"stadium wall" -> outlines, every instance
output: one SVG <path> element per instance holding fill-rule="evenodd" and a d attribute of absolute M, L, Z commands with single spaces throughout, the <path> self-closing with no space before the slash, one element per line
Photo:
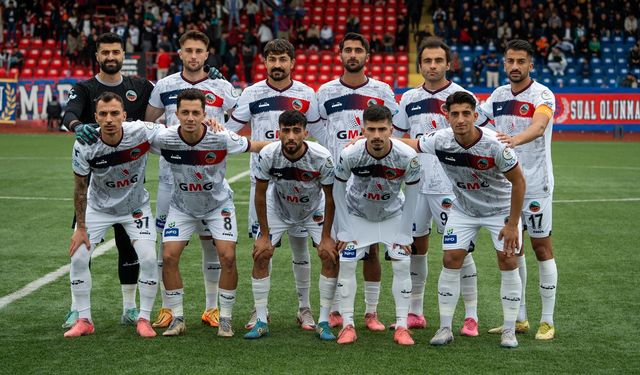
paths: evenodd
<path fill-rule="evenodd" d="M 554 130 L 598 132 L 609 131 L 640 132 L 640 91 L 633 89 L 577 89 L 563 88 L 564 89 L 552 89 L 556 97 L 556 107 Z M 18 81 L 17 100 L 19 106 L 17 120 L 37 120 L 46 118 L 46 108 L 53 95 L 58 96 L 62 103 L 66 102 L 70 88 L 80 79 L 74 78 L 62 78 L 58 79 L 27 79 Z M 483 88 L 473 91 L 481 101 L 488 99 L 491 91 Z M 408 89 L 395 90 L 398 98 Z"/>

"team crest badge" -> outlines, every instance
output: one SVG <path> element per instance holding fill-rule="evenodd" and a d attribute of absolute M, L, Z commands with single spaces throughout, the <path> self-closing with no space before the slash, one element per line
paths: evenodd
<path fill-rule="evenodd" d="M 377 100 L 373 98 L 372 98 L 367 101 L 367 106 L 370 106 L 368 107 L 378 104 Z"/>
<path fill-rule="evenodd" d="M 205 159 L 205 163 L 208 164 L 214 164 L 217 158 L 216 154 L 212 152 L 210 152 L 206 154 Z"/>
<path fill-rule="evenodd" d="M 527 114 L 530 108 L 528 104 L 527 105 L 526 103 L 521 106 L 519 111 L 521 115 L 523 115 Z"/>
<path fill-rule="evenodd" d="M 446 114 L 447 112 L 446 107 L 446 103 L 442 103 L 440 107 L 440 110 L 442 114 Z"/>
<path fill-rule="evenodd" d="M 478 169 L 483 170 L 485 170 L 489 168 L 489 163 L 487 159 L 482 158 L 478 160 L 477 165 Z"/>
<path fill-rule="evenodd" d="M 125 95 L 127 100 L 128 100 L 132 102 L 136 101 L 137 97 L 138 97 L 137 93 L 133 90 L 128 90 Z"/>
<path fill-rule="evenodd" d="M 394 170 L 392 169 L 388 169 L 384 171 L 385 178 L 390 180 L 396 178 L 397 176 L 397 172 Z"/>
<path fill-rule="evenodd" d="M 530 211 L 535 213 L 536 212 L 540 211 L 541 207 L 539 202 L 535 201 L 534 201 L 530 203 L 529 208 Z"/>
<path fill-rule="evenodd" d="M 305 182 L 310 181 L 313 179 L 313 175 L 311 172 L 305 171 L 301 173 L 301 180 Z"/>
<path fill-rule="evenodd" d="M 292 108 L 297 111 L 299 111 L 301 110 L 303 106 L 301 100 L 297 99 L 296 99 L 292 101 Z"/>
<path fill-rule="evenodd" d="M 206 100 L 206 105 L 211 106 L 215 103 L 215 96 L 213 93 L 209 92 L 208 91 L 205 95 Z"/>
<path fill-rule="evenodd" d="M 142 151 L 138 148 L 134 148 L 130 153 L 130 157 L 134 160 L 138 159 L 142 154 Z"/>

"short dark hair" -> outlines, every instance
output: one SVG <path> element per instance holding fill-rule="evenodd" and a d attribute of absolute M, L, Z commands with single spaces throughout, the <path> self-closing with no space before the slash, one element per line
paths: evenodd
<path fill-rule="evenodd" d="M 283 54 L 287 54 L 292 60 L 295 59 L 295 49 L 293 45 L 287 40 L 283 39 L 273 39 L 266 44 L 263 51 L 262 56 L 266 59 L 270 54 L 279 55 Z"/>
<path fill-rule="evenodd" d="M 198 100 L 201 102 L 201 106 L 204 111 L 205 108 L 206 98 L 204 94 L 199 89 L 189 88 L 191 89 L 186 89 L 180 92 L 177 97 L 177 108 L 179 108 L 182 100 Z"/>
<path fill-rule="evenodd" d="M 179 41 L 180 46 L 182 46 L 186 41 L 187 40 L 195 40 L 202 41 L 205 45 L 207 52 L 209 45 L 210 41 L 207 35 L 199 31 L 195 30 L 189 30 L 180 36 Z"/>
<path fill-rule="evenodd" d="M 392 114 L 390 110 L 385 106 L 376 104 L 370 106 L 363 111 L 363 118 L 364 122 L 371 122 L 386 121 L 390 124 L 392 124 Z"/>
<path fill-rule="evenodd" d="M 351 40 L 360 41 L 364 48 L 366 52 L 366 53 L 370 53 L 370 46 L 368 41 L 363 35 L 356 33 L 350 32 L 346 34 L 345 34 L 344 38 L 341 40 L 339 46 L 341 52 L 343 48 L 346 41 Z"/>
<path fill-rule="evenodd" d="M 422 61 L 422 54 L 425 49 L 436 49 L 440 48 L 445 51 L 446 61 L 448 64 L 451 60 L 451 49 L 441 38 L 437 37 L 428 37 L 420 46 L 418 55 L 419 61 Z"/>
<path fill-rule="evenodd" d="M 447 97 L 445 104 L 445 108 L 448 112 L 452 104 L 469 104 L 474 111 L 476 107 L 476 100 L 472 95 L 467 92 L 463 91 L 457 91 Z"/>
<path fill-rule="evenodd" d="M 533 57 L 534 51 L 532 45 L 528 42 L 524 40 L 518 39 L 513 39 L 515 40 L 510 40 L 506 45 L 505 53 L 510 50 L 521 51 L 525 51 L 530 58 Z"/>
<path fill-rule="evenodd" d="M 280 114 L 279 119 L 279 127 L 289 127 L 297 125 L 301 125 L 306 130 L 307 121 L 306 117 L 300 112 L 296 110 L 286 110 Z"/>
<path fill-rule="evenodd" d="M 106 103 L 110 102 L 114 100 L 120 103 L 121 104 L 123 109 L 124 109 L 124 102 L 121 96 L 113 92 L 107 91 L 106 91 L 102 93 L 95 99 L 96 107 L 98 102 L 102 101 Z"/>
<path fill-rule="evenodd" d="M 122 49 L 124 50 L 125 48 L 125 44 L 123 40 L 118 34 L 110 32 L 108 32 L 99 35 L 96 41 L 96 50 L 100 50 L 100 44 L 120 43 Z"/>

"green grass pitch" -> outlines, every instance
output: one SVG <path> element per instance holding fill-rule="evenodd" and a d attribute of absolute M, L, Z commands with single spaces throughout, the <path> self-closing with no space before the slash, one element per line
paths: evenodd
<path fill-rule="evenodd" d="M 252 242 L 245 236 L 249 185 L 248 176 L 233 183 L 240 236 L 237 253 L 240 280 L 234 314 L 235 337 L 229 340 L 216 337 L 214 329 L 200 325 L 204 302 L 199 243 L 193 240 L 184 253 L 181 267 L 185 283 L 185 311 L 188 330 L 184 337 L 140 339 L 132 327 L 120 327 L 121 301 L 115 249 L 92 262 L 93 287 L 92 302 L 96 334 L 73 340 L 63 338 L 61 324 L 71 302 L 67 275 L 0 309 L 1 374 L 48 373 L 128 373 L 132 374 L 191 373 L 334 373 L 512 373 L 638 373 L 639 367 L 640 290 L 637 279 L 640 264 L 638 227 L 640 210 L 640 143 L 573 143 L 557 142 L 552 145 L 556 183 L 553 238 L 559 273 L 555 320 L 558 337 L 549 343 L 534 340 L 540 314 L 537 265 L 529 245 L 527 300 L 532 332 L 518 336 L 520 347 L 511 351 L 499 348 L 499 337 L 485 332 L 502 321 L 499 297 L 499 274 L 487 231 L 483 231 L 475 253 L 479 277 L 480 337 L 471 338 L 456 336 L 453 345 L 438 348 L 427 345 L 438 325 L 436 289 L 442 254 L 439 235 L 432 237 L 424 311 L 430 323 L 429 329 L 414 331 L 415 347 L 401 347 L 393 343 L 392 332 L 370 333 L 362 328 L 364 306 L 360 271 L 356 309 L 359 339 L 353 346 L 341 347 L 334 343 L 320 342 L 312 333 L 301 331 L 294 322 L 297 303 L 287 242 L 275 254 L 270 298 L 271 336 L 254 342 L 241 339 L 252 304 L 250 278 Z M 73 177 L 70 160 L 72 136 L 4 135 L 0 135 L 0 280 L 0 298 L 67 264 L 72 212 Z M 394 316 L 390 266 L 383 261 L 383 282 L 379 311 L 383 323 L 390 324 Z M 312 308 L 317 319 L 319 260 L 311 248 L 313 271 L 311 293 Z M 248 170 L 248 155 L 229 157 L 227 177 Z M 146 184 L 154 200 L 157 183 L 157 157 L 150 158 Z M 463 305 L 460 299 L 454 321 L 456 333 L 462 321 Z M 154 316 L 160 304 L 158 296 Z"/>

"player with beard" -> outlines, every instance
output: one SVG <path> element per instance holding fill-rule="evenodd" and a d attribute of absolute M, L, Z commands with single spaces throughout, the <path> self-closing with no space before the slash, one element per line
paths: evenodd
<path fill-rule="evenodd" d="M 439 38 L 428 38 L 422 45 L 419 52 L 420 60 L 420 71 L 425 81 L 423 85 L 404 93 L 400 102 L 400 112 L 394 135 L 401 138 L 407 131 L 412 139 L 417 139 L 440 129 L 448 128 L 449 124 L 446 119 L 445 103 L 448 96 L 457 91 L 467 91 L 457 84 L 447 80 L 446 73 L 450 67 L 450 48 Z M 417 214 L 414 223 L 414 253 L 411 258 L 412 291 L 408 322 L 408 329 L 420 329 L 428 327 L 423 314 L 424 292 L 428 272 L 427 259 L 432 220 L 436 221 L 438 233 L 442 234 L 452 205 L 455 198 L 450 180 L 446 175 L 436 156 L 425 154 L 419 154 L 423 172 L 423 176 L 416 210 Z M 464 324 L 460 331 L 463 335 L 478 336 L 477 297 L 477 275 L 475 263 L 471 254 L 473 245 L 464 261 L 461 273 L 461 293 L 463 297 L 466 311 Z"/>
<path fill-rule="evenodd" d="M 153 86 L 150 82 L 143 78 L 123 76 L 121 70 L 125 56 L 124 51 L 124 41 L 115 33 L 100 34 L 96 42 L 96 59 L 101 70 L 93 78 L 75 84 L 69 94 L 69 99 L 62 122 L 65 127 L 74 132 L 79 143 L 84 144 L 91 144 L 97 142 L 99 135 L 95 122 L 96 98 L 101 94 L 108 91 L 118 94 L 124 101 L 124 109 L 127 115 L 127 120 L 143 120 L 146 108 Z M 139 271 L 138 258 L 130 239 L 122 225 L 116 224 L 114 228 L 115 239 L 118 252 L 118 272 L 121 285 L 123 300 L 123 314 L 121 318 L 121 323 L 129 325 L 136 324 L 138 312 L 136 305 L 136 287 Z M 73 297 L 71 309 L 66 318 L 62 328 L 71 328 L 77 319 L 78 314 Z"/>
<path fill-rule="evenodd" d="M 267 72 L 268 78 L 245 89 L 239 98 L 238 103 L 226 125 L 229 130 L 239 132 L 247 123 L 251 121 L 251 140 L 266 141 L 277 141 L 279 134 L 279 115 L 286 110 L 296 110 L 304 114 L 307 119 L 309 134 L 317 139 L 323 139 L 322 129 L 315 94 L 312 88 L 302 83 L 291 79 L 291 72 L 295 64 L 295 49 L 289 41 L 282 39 L 275 39 L 266 44 L 262 55 Z M 310 257 L 307 245 L 307 230 L 299 226 L 288 231 L 293 261 L 293 270 L 299 302 L 297 317 L 298 324 L 305 330 L 315 330 L 315 323 L 310 307 L 309 294 L 311 273 Z M 254 202 L 256 181 L 255 172 L 259 156 L 252 154 L 250 160 L 251 182 L 248 231 L 250 237 L 255 237 L 259 228 Z M 245 328 L 252 329 L 257 319 L 254 309 Z"/>
<path fill-rule="evenodd" d="M 340 153 L 345 146 L 354 139 L 362 135 L 362 114 L 365 109 L 375 104 L 383 105 L 389 108 L 394 117 L 398 112 L 398 105 L 393 92 L 388 84 L 367 77 L 364 72 L 364 68 L 369 59 L 370 47 L 368 42 L 362 35 L 348 32 L 340 43 L 340 55 L 344 69 L 343 75 L 338 79 L 328 82 L 320 87 L 317 94 L 320 115 L 325 124 L 323 145 L 331 151 L 334 160 L 338 160 Z M 366 306 L 365 319 L 366 327 L 373 331 L 380 331 L 385 329 L 384 325 L 377 319 L 377 307 L 380 290 L 381 269 L 378 254 L 378 245 L 374 244 L 364 259 L 363 270 L 365 282 L 365 300 Z M 337 292 L 330 318 L 330 326 L 334 327 L 342 325 L 342 319 L 337 309 L 339 305 L 339 295 Z"/>
<path fill-rule="evenodd" d="M 478 107 L 479 118 L 477 123 L 481 125 L 493 120 L 500 140 L 514 149 L 522 165 L 526 181 L 526 193 L 522 213 L 522 219 L 530 238 L 539 266 L 539 289 L 542 301 L 542 311 L 539 329 L 534 337 L 540 340 L 549 340 L 555 337 L 555 329 L 553 319 L 556 295 L 558 272 L 552 249 L 551 233 L 552 227 L 552 200 L 554 181 L 551 157 L 551 142 L 554 114 L 556 106 L 554 94 L 545 86 L 535 81 L 529 76 L 533 68 L 533 47 L 525 40 L 511 40 L 507 45 L 504 60 L 504 69 L 508 76 L 509 84 L 497 88 L 484 104 Z M 518 259 L 520 277 L 522 281 L 522 297 L 515 332 L 524 333 L 528 331 L 529 325 L 526 311 L 525 294 L 527 273 L 524 252 L 520 251 Z M 502 326 L 489 330 L 490 333 L 502 333 Z"/>
<path fill-rule="evenodd" d="M 165 115 L 167 126 L 179 126 L 179 121 L 177 115 L 177 97 L 183 90 L 195 88 L 199 90 L 206 96 L 205 109 L 207 118 L 214 119 L 220 123 L 224 123 L 224 114 L 231 111 L 236 103 L 237 97 L 234 93 L 234 87 L 224 79 L 212 79 L 205 70 L 205 62 L 208 56 L 209 38 L 202 32 L 192 30 L 182 34 L 179 40 L 180 46 L 179 55 L 183 65 L 183 70 L 159 80 L 154 88 L 150 98 L 145 117 L 147 121 L 155 122 L 160 116 Z M 202 260 L 202 269 L 205 287 L 205 309 L 201 317 L 202 323 L 217 328 L 219 320 L 218 295 L 218 287 L 221 269 L 220 261 L 210 232 L 203 226 L 199 231 L 203 253 Z M 160 234 L 164 228 L 168 212 L 171 193 L 174 186 L 174 181 L 169 164 L 164 158 L 160 158 L 159 181 L 156 212 L 156 229 Z M 168 327 L 173 319 L 166 295 L 162 292 L 162 307 L 153 325 L 158 328 Z M 158 261 L 159 273 L 162 276 L 162 251 L 158 251 Z M 165 288 L 162 281 L 161 288 Z"/>

